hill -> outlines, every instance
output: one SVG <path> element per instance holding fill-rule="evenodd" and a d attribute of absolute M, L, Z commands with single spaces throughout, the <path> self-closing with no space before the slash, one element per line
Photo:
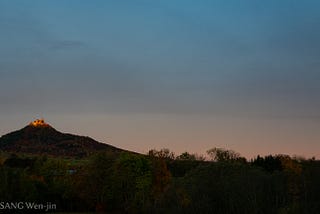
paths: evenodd
<path fill-rule="evenodd" d="M 121 152 L 122 150 L 113 146 L 95 141 L 95 140 L 89 137 L 73 135 L 74 134 L 63 133 L 58 131 L 48 124 L 43 121 L 45 120 L 36 120 L 25 127 L 21 129 L 2 136 L 0 139 L 0 150 L 7 152 L 15 153 L 38 154 L 43 154 L 52 156 L 73 157 L 84 157 L 99 151 Z"/>

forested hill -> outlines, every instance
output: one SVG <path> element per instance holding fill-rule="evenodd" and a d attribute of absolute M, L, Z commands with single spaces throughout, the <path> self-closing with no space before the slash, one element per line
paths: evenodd
<path fill-rule="evenodd" d="M 122 150 L 109 145 L 100 143 L 90 138 L 61 133 L 42 120 L 37 120 L 20 130 L 7 134 L 0 138 L 0 213 L 44 213 L 44 210 L 8 210 L 11 206 L 10 202 L 28 202 L 45 203 L 49 202 L 55 205 L 53 212 L 120 213 L 173 213 L 190 214 L 201 213 L 230 214 L 309 214 L 320 213 L 320 162 L 314 158 L 309 159 L 293 157 L 286 155 L 269 155 L 262 157 L 258 155 L 253 159 L 248 161 L 237 152 L 221 148 L 213 148 L 208 150 L 206 156 L 185 152 L 177 156 L 168 149 L 156 150 L 151 150 L 144 155 Z"/>
<path fill-rule="evenodd" d="M 19 130 L 10 133 L 5 135 L 0 138 L 0 150 L 7 152 L 15 153 L 38 154 L 54 156 L 59 157 L 82 157 L 87 156 L 94 153 L 98 151 L 105 151 L 118 152 L 125 151 L 110 145 L 98 142 L 93 139 L 89 137 L 81 136 L 70 134 L 63 133 L 58 131 L 48 124 L 41 120 L 36 120 L 25 127 Z"/>

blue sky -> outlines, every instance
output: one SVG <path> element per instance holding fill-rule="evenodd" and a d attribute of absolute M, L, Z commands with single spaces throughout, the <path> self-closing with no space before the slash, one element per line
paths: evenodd
<path fill-rule="evenodd" d="M 167 147 L 179 153 L 186 150 L 201 153 L 214 146 L 226 147 L 234 149 L 247 156 L 270 153 L 284 153 L 320 156 L 319 152 L 320 94 L 320 17 L 318 1 L 297 1 L 291 0 L 258 2 L 253 0 L 235 1 L 34 1 L 0 0 L 0 134 L 19 128 L 31 120 L 42 116 L 59 129 L 89 135 L 101 141 L 145 153 L 148 149 Z"/>

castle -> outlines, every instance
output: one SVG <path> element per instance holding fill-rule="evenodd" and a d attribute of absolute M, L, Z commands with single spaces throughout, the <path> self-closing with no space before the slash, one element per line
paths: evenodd
<path fill-rule="evenodd" d="M 45 123 L 44 119 L 37 119 L 29 124 L 32 126 L 37 127 L 46 127 L 50 125 L 46 123 Z"/>

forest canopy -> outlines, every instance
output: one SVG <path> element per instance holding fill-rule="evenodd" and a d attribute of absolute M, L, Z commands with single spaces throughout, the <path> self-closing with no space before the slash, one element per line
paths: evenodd
<path fill-rule="evenodd" d="M 133 213 L 317 213 L 320 209 L 320 191 L 319 187 L 320 173 L 320 162 L 314 158 L 308 159 L 279 155 L 257 156 L 249 161 L 236 152 L 221 148 L 213 148 L 207 151 L 209 159 L 202 155 L 185 152 L 177 156 L 168 149 L 156 150 L 151 150 L 145 155 L 127 152 L 118 153 L 108 152 L 100 152 L 87 158 L 62 158 L 37 155 L 13 154 L 1 152 L 0 157 L 0 201 L 26 201 L 49 202 L 57 204 L 57 211 L 72 212 Z"/>

